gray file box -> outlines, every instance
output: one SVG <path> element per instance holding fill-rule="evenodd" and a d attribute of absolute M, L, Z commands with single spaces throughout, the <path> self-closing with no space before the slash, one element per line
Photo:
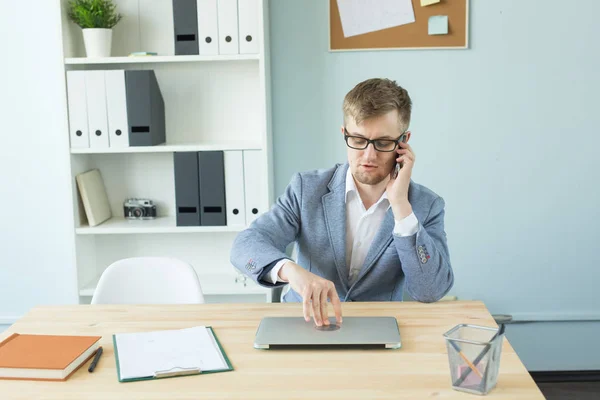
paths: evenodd
<path fill-rule="evenodd" d="M 200 221 L 199 173 L 198 160 L 198 154 L 195 152 L 174 152 L 174 159 L 175 186 L 176 204 L 176 218 L 177 226 L 200 226 Z"/>
<path fill-rule="evenodd" d="M 198 153 L 200 206 L 201 212 L 200 220 L 202 226 L 222 226 L 226 225 L 226 207 L 224 167 L 224 153 L 221 151 L 206 151 Z"/>
<path fill-rule="evenodd" d="M 125 71 L 126 93 L 127 113 L 129 128 L 129 142 L 130 146 L 151 146 L 161 144 L 166 141 L 165 122 L 165 111 L 164 102 L 162 96 L 154 71 L 150 70 L 139 70 L 135 71 Z"/>
<path fill-rule="evenodd" d="M 175 51 L 175 55 L 199 55 L 198 34 L 197 5 L 196 0 L 173 0 L 173 15 L 174 29 Z"/>

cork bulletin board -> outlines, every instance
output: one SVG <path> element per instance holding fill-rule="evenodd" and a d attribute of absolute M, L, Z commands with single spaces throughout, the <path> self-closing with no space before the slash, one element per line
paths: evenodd
<path fill-rule="evenodd" d="M 468 49 L 469 0 L 441 0 L 437 3 L 426 6 L 421 6 L 421 0 L 412 0 L 415 22 L 389 28 L 348 37 L 344 37 L 344 33 L 337 0 L 329 0 L 329 19 L 330 51 L 374 50 L 397 49 Z M 448 16 L 448 34 L 430 35 L 428 29 L 430 16 Z"/>

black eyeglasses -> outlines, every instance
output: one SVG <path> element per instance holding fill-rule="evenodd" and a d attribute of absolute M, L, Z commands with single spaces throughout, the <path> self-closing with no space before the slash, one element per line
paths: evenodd
<path fill-rule="evenodd" d="M 344 138 L 348 147 L 359 150 L 363 150 L 367 148 L 369 144 L 373 144 L 375 150 L 382 152 L 393 152 L 397 147 L 399 142 L 404 141 L 405 133 L 396 139 L 375 139 L 373 140 L 358 136 L 353 136 L 349 134 L 344 126 Z"/>

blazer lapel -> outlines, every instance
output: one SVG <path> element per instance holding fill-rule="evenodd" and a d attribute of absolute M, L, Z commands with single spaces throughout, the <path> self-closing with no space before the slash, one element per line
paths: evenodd
<path fill-rule="evenodd" d="M 325 219 L 328 235 L 333 252 L 335 263 L 341 283 L 347 292 L 349 288 L 348 273 L 346 265 L 346 216 L 345 193 L 345 182 L 348 165 L 347 163 L 338 168 L 328 185 L 330 192 L 326 194 L 322 197 L 322 201 Z"/>
<path fill-rule="evenodd" d="M 395 222 L 392 210 L 393 209 L 389 208 L 374 239 L 365 259 L 364 263 L 359 275 L 356 280 L 355 283 L 362 279 L 374 265 L 377 260 L 383 252 L 389 245 L 393 239 L 392 235 Z"/>

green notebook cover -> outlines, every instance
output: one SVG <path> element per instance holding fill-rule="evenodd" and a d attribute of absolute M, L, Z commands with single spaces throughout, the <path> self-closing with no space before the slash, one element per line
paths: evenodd
<path fill-rule="evenodd" d="M 214 337 L 219 349 L 221 352 L 226 363 L 229 368 L 218 370 L 208 371 L 204 371 L 200 373 L 185 373 L 178 375 L 174 375 L 163 377 L 159 377 L 151 376 L 135 378 L 125 379 L 120 379 L 120 369 L 118 351 L 116 340 L 116 335 L 113 335 L 113 342 L 115 358 L 117 370 L 117 374 L 119 382 L 131 382 L 147 380 L 160 379 L 164 379 L 169 378 L 186 376 L 193 375 L 206 374 L 231 371 L 234 369 L 216 334 L 211 326 L 206 326 L 207 329 L 209 329 Z"/>

